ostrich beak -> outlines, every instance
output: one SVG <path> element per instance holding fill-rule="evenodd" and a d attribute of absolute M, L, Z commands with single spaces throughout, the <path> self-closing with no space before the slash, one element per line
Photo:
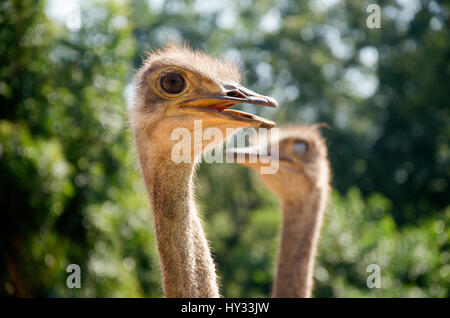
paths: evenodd
<path fill-rule="evenodd" d="M 235 84 L 223 84 L 219 93 L 209 95 L 185 100 L 179 103 L 178 107 L 183 110 L 189 112 L 206 112 L 210 115 L 221 117 L 225 121 L 238 122 L 243 126 L 253 127 L 272 128 L 275 124 L 274 122 L 256 115 L 241 111 L 228 109 L 230 107 L 239 104 L 247 103 L 262 106 L 272 107 L 274 108 L 278 106 L 277 102 L 273 98 L 256 93 L 242 86 Z"/>

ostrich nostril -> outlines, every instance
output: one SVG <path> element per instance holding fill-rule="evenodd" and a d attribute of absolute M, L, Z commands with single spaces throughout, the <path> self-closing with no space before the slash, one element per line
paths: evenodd
<path fill-rule="evenodd" d="M 226 93 L 226 95 L 230 97 L 241 98 L 246 98 L 246 96 L 240 92 L 236 90 L 233 90 Z"/>

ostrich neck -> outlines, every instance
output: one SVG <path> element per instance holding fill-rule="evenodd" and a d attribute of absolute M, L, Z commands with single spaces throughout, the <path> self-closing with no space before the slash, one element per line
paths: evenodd
<path fill-rule="evenodd" d="M 185 163 L 175 164 L 170 158 L 170 154 L 159 153 L 150 157 L 148 149 L 140 150 L 138 145 L 139 155 L 141 167 L 151 204 L 154 220 L 155 229 L 163 279 L 164 297 L 219 297 L 216 280 L 215 267 L 201 223 L 195 207 L 193 195 L 193 183 L 194 165 Z"/>
<path fill-rule="evenodd" d="M 312 288 L 313 280 L 314 261 L 316 252 L 323 215 L 323 205 L 321 202 L 321 194 L 313 191 L 309 195 L 308 199 L 291 202 L 286 201 L 282 202 L 283 217 L 281 233 L 281 239 L 278 264 L 274 283 L 272 297 L 310 297 Z"/>

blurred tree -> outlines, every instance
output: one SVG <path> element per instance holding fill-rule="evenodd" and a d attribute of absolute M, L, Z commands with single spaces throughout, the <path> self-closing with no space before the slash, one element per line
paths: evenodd
<path fill-rule="evenodd" d="M 151 295 L 158 290 L 158 278 L 148 274 L 155 256 L 155 248 L 136 250 L 123 242 L 124 238 L 135 243 L 131 246 L 150 245 L 148 213 L 141 208 L 146 204 L 135 197 L 136 177 L 133 154 L 128 151 L 123 93 L 130 68 L 129 60 L 133 52 L 134 44 L 127 26 L 126 7 L 115 4 L 91 4 L 82 11 L 82 27 L 78 30 L 70 30 L 57 24 L 50 24 L 44 13 L 45 2 L 27 1 L 2 2 L 1 8 L 0 49 L 2 56 L 0 71 L 0 96 L 2 103 L 0 126 L 0 191 L 2 198 L 4 220 L 1 224 L 1 293 L 19 296 L 58 295 L 136 295 L 144 293 Z M 83 290 L 69 290 L 65 285 L 66 275 L 65 268 L 70 262 L 81 265 L 83 276 Z M 142 277 L 135 277 L 134 266 L 139 266 Z M 130 228 L 132 222 L 139 224 Z M 143 282 L 142 286 L 135 281 Z"/>
<path fill-rule="evenodd" d="M 321 297 L 449 297 L 450 283 L 449 249 L 450 245 L 449 234 L 450 212 L 449 208 L 421 223 L 420 227 L 410 226 L 398 228 L 392 216 L 393 203 L 378 193 L 373 193 L 364 201 L 359 190 L 352 187 L 344 197 L 333 193 L 332 206 L 329 210 L 321 238 L 319 256 L 315 273 L 316 282 L 315 295 Z M 372 273 L 367 271 L 370 264 L 380 265 L 381 288 L 370 289 L 367 284 L 367 278 Z"/>
<path fill-rule="evenodd" d="M 2 106 L 0 112 L 0 166 L 1 176 L 0 191 L 3 203 L 2 214 L 4 219 L 0 226 L 0 242 L 2 257 L 1 270 L 3 283 L 2 290 L 8 289 L 18 296 L 26 296 L 36 292 L 33 280 L 25 277 L 34 277 L 20 262 L 32 262 L 31 248 L 28 243 L 32 243 L 31 236 L 39 230 L 42 220 L 50 216 L 51 198 L 50 184 L 43 185 L 53 177 L 55 186 L 60 185 L 64 186 L 65 178 L 54 176 L 45 161 L 38 163 L 40 153 L 53 157 L 54 161 L 60 159 L 61 149 L 53 143 L 46 144 L 46 149 L 31 137 L 32 133 L 44 135 L 49 132 L 46 107 L 42 107 L 43 111 L 39 111 L 39 106 L 47 99 L 42 91 L 45 85 L 49 64 L 47 57 L 51 40 L 49 33 L 49 25 L 43 13 L 43 4 L 30 5 L 24 2 L 17 2 L 2 1 L 0 8 L 1 23 L 0 28 L 0 53 L 2 57 L 0 67 L 0 99 Z M 53 199 L 60 201 L 65 200 L 63 191 Z"/>
<path fill-rule="evenodd" d="M 130 102 L 132 68 L 138 68 L 145 50 L 162 46 L 169 39 L 189 42 L 193 47 L 206 49 L 214 55 L 236 60 L 247 70 L 247 83 L 255 90 L 277 98 L 281 106 L 278 111 L 241 106 L 282 123 L 327 122 L 333 129 L 326 131 L 334 173 L 335 189 L 323 233 L 316 273 L 316 296 L 399 296 L 448 297 L 450 273 L 448 189 L 450 169 L 449 126 L 449 6 L 447 2 L 429 1 L 379 1 L 383 12 L 381 29 L 367 29 L 365 8 L 371 1 L 251 1 L 170 0 L 82 2 L 81 29 L 71 28 L 47 18 L 45 1 L 3 1 L 0 5 L 0 192 L 3 219 L 0 226 L 0 295 L 29 296 L 161 296 L 159 265 L 148 205 L 126 127 L 126 104 Z M 278 243 L 279 209 L 276 200 L 247 169 L 233 165 L 213 165 L 201 164 L 198 196 L 217 263 L 225 296 L 269 296 Z M 66 288 L 66 266 L 71 263 L 80 264 L 82 271 L 82 288 L 78 290 Z M 366 267 L 372 263 L 380 264 L 382 271 L 382 289 L 368 289 Z"/>

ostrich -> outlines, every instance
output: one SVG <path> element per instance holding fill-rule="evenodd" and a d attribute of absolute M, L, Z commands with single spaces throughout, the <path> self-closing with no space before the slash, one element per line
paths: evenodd
<path fill-rule="evenodd" d="M 179 140 L 172 140 L 172 133 L 177 127 L 187 130 L 192 136 L 199 132 L 193 121 L 201 120 L 202 128 L 214 127 L 220 129 L 224 136 L 230 135 L 229 128 L 237 129 L 248 127 L 274 127 L 273 122 L 249 113 L 227 109 L 232 105 L 247 103 L 263 106 L 277 107 L 275 99 L 260 95 L 245 88 L 239 84 L 241 78 L 238 67 L 232 63 L 215 59 L 200 51 L 193 50 L 188 47 L 169 44 L 163 49 L 151 52 L 136 75 L 136 104 L 130 112 L 130 122 L 137 150 L 138 160 L 149 198 L 151 206 L 161 267 L 164 293 L 164 297 L 219 297 L 219 290 L 216 279 L 215 267 L 203 229 L 201 220 L 196 210 L 193 191 L 193 178 L 196 160 L 199 156 L 193 149 L 200 147 L 200 155 L 208 149 L 202 145 L 194 144 L 195 138 L 185 141 L 188 145 L 192 155 L 196 155 L 191 162 L 176 163 L 171 158 L 173 148 Z M 220 144 L 224 140 L 214 140 L 214 145 Z"/>
<path fill-rule="evenodd" d="M 314 262 L 324 211 L 326 207 L 330 188 L 330 171 L 325 141 L 321 136 L 318 130 L 319 125 L 280 128 L 279 139 L 272 138 L 269 143 L 265 140 L 260 140 L 257 144 L 247 148 L 241 148 L 229 149 L 227 152 L 236 158 L 239 153 L 246 160 L 242 164 L 257 171 L 270 189 L 276 193 L 280 200 L 282 208 L 282 219 L 281 242 L 277 267 L 272 293 L 272 297 L 310 297 L 313 283 L 313 276 Z M 257 151 L 270 145 L 272 150 L 277 147 L 272 147 L 273 143 L 278 143 L 278 151 L 279 168 L 276 174 L 261 174 L 260 169 L 262 165 L 258 160 L 254 163 L 250 163 L 250 156 L 261 157 Z M 272 157 L 278 154 L 270 153 Z"/>

